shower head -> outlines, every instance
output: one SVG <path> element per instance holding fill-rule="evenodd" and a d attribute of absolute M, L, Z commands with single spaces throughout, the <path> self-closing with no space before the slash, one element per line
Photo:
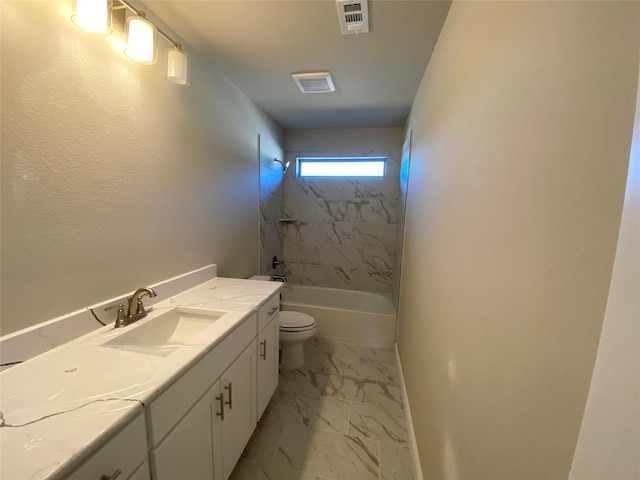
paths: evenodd
<path fill-rule="evenodd" d="M 283 161 L 279 160 L 276 158 L 274 158 L 274 162 L 276 162 L 282 165 L 283 171 L 285 174 L 290 164 L 290 160 L 285 163 Z"/>

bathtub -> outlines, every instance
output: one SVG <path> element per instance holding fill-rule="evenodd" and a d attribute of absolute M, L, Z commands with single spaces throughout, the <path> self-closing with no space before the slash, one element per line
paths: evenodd
<path fill-rule="evenodd" d="M 302 312 L 313 316 L 317 322 L 317 335 L 355 341 L 377 348 L 393 348 L 395 340 L 396 314 L 391 295 L 385 294 L 319 287 L 286 284 L 281 291 L 282 298 L 281 309 Z"/>

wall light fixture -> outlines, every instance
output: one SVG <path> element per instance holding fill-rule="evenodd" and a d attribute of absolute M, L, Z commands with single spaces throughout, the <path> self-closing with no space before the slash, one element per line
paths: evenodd
<path fill-rule="evenodd" d="M 165 78 L 174 84 L 186 87 L 190 86 L 190 58 L 184 51 L 180 43 L 176 42 L 147 18 L 144 11 L 138 10 L 131 5 L 128 0 L 76 0 L 74 13 L 71 18 L 74 24 L 86 30 L 97 33 L 108 34 L 112 32 L 113 10 L 127 9 L 133 13 L 126 19 L 127 46 L 124 53 L 131 59 L 142 64 L 149 65 L 155 64 L 157 60 L 157 36 L 159 35 L 173 45 L 167 52 Z"/>
<path fill-rule="evenodd" d="M 171 82 L 179 85 L 186 86 L 190 86 L 190 65 L 189 56 L 182 50 L 180 42 L 173 49 L 169 49 L 167 52 L 166 79 Z"/>
<path fill-rule="evenodd" d="M 83 29 L 94 33 L 106 35 L 111 33 L 111 16 L 112 0 L 76 0 L 74 12 L 71 18 L 74 24 Z"/>
<path fill-rule="evenodd" d="M 127 35 L 127 46 L 124 53 L 131 59 L 139 63 L 146 65 L 151 65 L 156 63 L 157 57 L 157 50 L 156 46 L 157 42 L 157 29 L 154 24 L 147 20 L 144 11 L 140 11 L 134 16 L 130 16 L 127 20 L 127 25 L 126 29 Z"/>

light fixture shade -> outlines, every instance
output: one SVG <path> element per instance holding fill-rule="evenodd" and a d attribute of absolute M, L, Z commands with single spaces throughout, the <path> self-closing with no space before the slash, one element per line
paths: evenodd
<path fill-rule="evenodd" d="M 181 49 L 180 44 L 179 45 L 167 51 L 166 79 L 175 84 L 188 87 L 190 84 L 190 60 L 188 55 Z"/>
<path fill-rule="evenodd" d="M 157 38 L 157 30 L 154 24 L 147 20 L 144 16 L 144 12 L 140 12 L 140 16 L 132 16 L 127 19 L 127 47 L 125 50 L 125 54 L 134 61 L 147 65 L 155 64 L 157 59 L 157 50 L 156 46 Z"/>
<path fill-rule="evenodd" d="M 112 30 L 111 23 L 111 16 L 112 0 L 75 0 L 75 10 L 71 18 L 74 24 L 83 29 L 91 32 L 105 35 L 110 34 Z"/>

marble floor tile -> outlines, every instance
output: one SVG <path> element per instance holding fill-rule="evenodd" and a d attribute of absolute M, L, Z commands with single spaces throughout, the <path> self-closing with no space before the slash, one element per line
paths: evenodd
<path fill-rule="evenodd" d="M 358 354 L 346 347 L 343 343 L 331 341 L 325 337 L 316 337 L 305 343 L 305 368 L 310 371 L 330 373 L 335 373 L 352 376 L 357 376 L 357 374 L 360 358 Z"/>
<path fill-rule="evenodd" d="M 279 446 L 272 462 L 273 467 L 295 470 L 339 480 L 379 480 L 379 470 L 378 441 L 359 437 L 309 429 L 292 425 L 287 425 Z"/>
<path fill-rule="evenodd" d="M 306 364 L 303 369 L 280 373 L 279 387 L 267 408 L 229 480 L 414 480 L 411 452 L 409 448 L 398 371 L 393 350 L 373 348 L 354 342 L 317 336 L 305 345 Z"/>
<path fill-rule="evenodd" d="M 267 414 L 270 421 L 291 424 L 295 424 L 320 430 L 325 430 L 334 432 L 347 433 L 348 428 L 349 402 L 343 400 L 327 397 L 315 397 L 299 393 L 278 389 L 270 405 Z"/>
<path fill-rule="evenodd" d="M 400 376 L 399 371 L 396 365 L 378 362 L 368 359 L 360 359 L 357 370 L 356 376 L 359 378 L 367 378 L 398 385 L 400 384 Z"/>
<path fill-rule="evenodd" d="M 271 476 L 272 480 L 337 480 L 334 478 L 326 477 L 308 473 L 304 472 L 297 471 L 271 466 L 269 472 Z"/>
<path fill-rule="evenodd" d="M 241 458 L 236 465 L 229 478 L 229 480 L 274 480 L 269 475 L 269 465 L 255 462 L 242 458 Z"/>
<path fill-rule="evenodd" d="M 402 392 L 400 386 L 394 383 L 379 381 L 377 383 L 378 387 L 377 404 L 383 407 L 404 409 L 404 406 L 402 396 Z"/>
<path fill-rule="evenodd" d="M 269 463 L 274 454 L 285 427 L 285 423 L 274 420 L 266 413 L 258 424 L 242 454 L 243 458 L 259 462 Z"/>
<path fill-rule="evenodd" d="M 379 363 L 383 363 L 395 366 L 397 364 L 396 359 L 395 351 L 392 349 L 379 348 L 375 348 L 364 346 L 359 346 L 358 348 L 359 356 L 362 358 L 372 360 Z"/>
<path fill-rule="evenodd" d="M 349 434 L 361 436 L 391 443 L 404 444 L 408 444 L 408 439 L 406 423 L 403 410 L 392 408 L 386 408 L 369 404 L 352 402 L 349 420 Z"/>
<path fill-rule="evenodd" d="M 366 403 L 377 403 L 379 394 L 382 391 L 378 386 L 375 380 L 353 378 L 345 375 L 311 371 L 306 369 L 301 370 L 285 371 L 280 373 L 279 389 L 286 390 L 313 396 L 327 396 L 344 400 L 356 401 Z"/>
<path fill-rule="evenodd" d="M 275 467 L 264 463 L 255 462 L 247 459 L 240 459 L 228 480 L 335 480 L 328 477 L 323 477 L 316 475 L 288 469 Z"/>
<path fill-rule="evenodd" d="M 388 444 L 380 442 L 380 480 L 414 480 L 413 461 L 410 448 L 400 445 Z"/>

